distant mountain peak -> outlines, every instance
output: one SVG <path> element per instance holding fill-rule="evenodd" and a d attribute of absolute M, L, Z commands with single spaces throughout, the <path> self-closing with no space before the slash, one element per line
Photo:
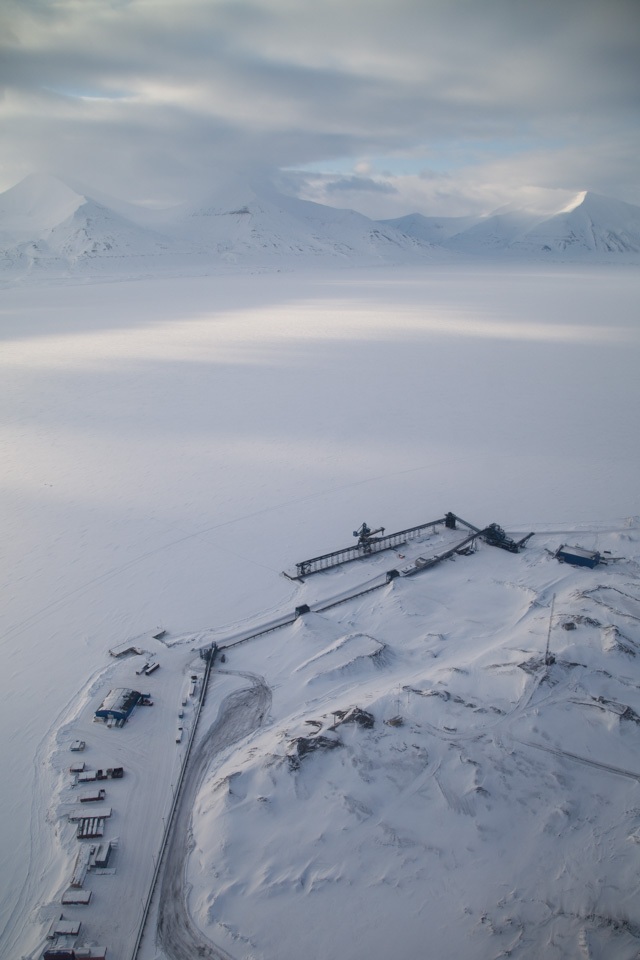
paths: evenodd
<path fill-rule="evenodd" d="M 405 217 L 391 222 L 408 233 L 433 242 L 454 253 L 466 256 L 495 257 L 515 256 L 522 258 L 569 260 L 599 259 L 611 262 L 611 258 L 622 256 L 629 262 L 637 262 L 640 251 L 640 207 L 583 189 L 555 207 L 545 208 L 533 200 L 531 206 L 510 204 L 501 207 L 490 215 L 467 218 L 429 218 Z"/>
<path fill-rule="evenodd" d="M 31 173 L 16 185 L 0 195 L 0 235 L 11 235 L 21 239 L 37 239 L 61 222 L 74 214 L 80 206 L 86 202 L 86 198 L 69 187 L 59 179 L 48 174 Z"/>
<path fill-rule="evenodd" d="M 80 197 L 78 193 L 57 177 L 51 174 L 42 172 L 32 172 L 3 194 L 3 197 L 13 195 L 25 198 L 33 197 L 41 200 L 45 197 L 62 195 Z"/>
<path fill-rule="evenodd" d="M 571 212 L 583 204 L 589 195 L 589 191 L 580 191 L 575 197 L 570 200 L 568 204 L 558 211 L 559 214 L 563 214 Z"/>

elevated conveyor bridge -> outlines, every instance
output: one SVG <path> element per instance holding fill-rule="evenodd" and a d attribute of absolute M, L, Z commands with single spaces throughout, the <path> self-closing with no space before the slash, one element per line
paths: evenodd
<path fill-rule="evenodd" d="M 359 530 L 353 533 L 359 537 L 357 544 L 333 551 L 329 553 L 296 563 L 296 571 L 294 579 L 301 579 L 305 576 L 318 572 L 398 546 L 412 539 L 416 539 L 430 531 L 434 531 L 437 525 L 445 523 L 445 517 L 386 535 L 378 536 L 371 536 L 365 523 Z"/>
<path fill-rule="evenodd" d="M 534 534 L 530 533 L 518 541 L 512 540 L 498 524 L 493 523 L 484 528 L 480 528 L 449 511 L 444 517 L 393 533 L 384 535 L 384 527 L 373 531 L 365 522 L 353 535 L 359 539 L 355 545 L 346 547 L 297 563 L 294 574 L 284 572 L 291 579 L 303 580 L 305 576 L 315 573 L 392 548 L 435 531 L 436 526 L 443 524 L 450 530 L 456 530 L 459 524 L 471 531 L 471 535 L 461 544 L 451 551 L 447 551 L 446 557 L 472 543 L 478 536 L 490 545 L 515 553 L 521 549 Z M 423 563 L 423 568 L 443 559 L 445 555 Z"/>

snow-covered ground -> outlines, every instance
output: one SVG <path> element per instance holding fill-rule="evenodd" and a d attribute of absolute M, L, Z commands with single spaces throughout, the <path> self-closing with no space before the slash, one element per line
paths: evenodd
<path fill-rule="evenodd" d="M 303 930 L 329 953 L 415 956 L 417 945 L 432 942 L 434 956 L 455 939 L 450 956 L 493 956 L 517 942 L 523 957 L 584 941 L 583 950 L 637 950 L 633 905 L 635 780 L 540 750 L 543 745 L 636 773 L 631 743 L 636 726 L 593 697 L 636 709 L 634 667 L 636 579 L 638 492 L 638 275 L 636 269 L 429 269 L 46 285 L 3 290 L 1 332 L 3 637 L 3 762 L 8 772 L 0 800 L 2 887 L 2 957 L 28 951 L 36 923 L 66 875 L 53 854 L 69 849 L 70 838 L 58 819 L 66 746 L 107 684 L 108 647 L 161 625 L 180 638 L 156 679 L 188 671 L 193 641 L 236 631 L 385 570 L 389 555 L 296 585 L 281 575 L 295 562 L 347 544 L 362 521 L 396 530 L 455 511 L 474 522 L 539 533 L 520 557 L 483 550 L 230 651 L 228 670 L 263 675 L 274 696 L 271 712 L 238 752 L 222 756 L 196 801 L 195 850 L 188 864 L 191 910 L 202 931 L 235 956 L 297 956 Z M 289 741 L 353 702 L 373 711 L 373 731 L 340 727 L 342 749 L 305 758 L 296 772 L 283 759 Z M 173 775 L 176 692 L 119 732 L 92 725 L 85 738 L 149 736 L 149 763 L 169 749 L 160 777 Z M 601 623 L 558 635 L 560 662 L 547 678 L 518 666 L 543 650 L 552 592 L 559 616 L 585 614 Z M 557 565 L 543 550 L 565 540 L 626 555 L 626 564 L 580 574 Z M 405 719 L 402 728 L 383 724 L 397 712 Z M 209 725 L 221 703 L 213 693 Z"/>
<path fill-rule="evenodd" d="M 538 535 L 518 557 L 487 547 L 322 614 L 306 614 L 295 625 L 229 652 L 228 667 L 259 670 L 274 693 L 269 722 L 206 776 L 194 807 L 194 850 L 188 862 L 190 911 L 206 936 L 237 957 L 295 958 L 301 955 L 412 958 L 426 950 L 431 957 L 637 957 L 640 940 L 640 914 L 637 907 L 640 827 L 640 766 L 637 753 L 640 697 L 637 655 L 640 651 L 640 529 L 637 524 L 608 534 L 584 530 L 581 539 L 632 559 L 592 571 L 561 566 L 545 549 L 558 547 L 558 535 Z M 320 736 L 340 746 L 307 754 L 291 766 L 295 738 Z M 336 711 L 361 706 L 375 718 L 371 729 L 336 721 Z M 315 594 L 346 574 L 322 574 L 301 595 Z M 544 667 L 553 593 L 556 597 L 549 645 L 556 662 Z M 603 605 L 593 601 L 604 584 L 612 592 Z M 441 549 L 442 540 L 434 537 L 422 552 Z M 393 553 L 376 566 L 394 563 Z"/>

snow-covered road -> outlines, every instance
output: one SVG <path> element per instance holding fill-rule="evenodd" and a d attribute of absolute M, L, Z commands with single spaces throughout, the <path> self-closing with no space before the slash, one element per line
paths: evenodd
<path fill-rule="evenodd" d="M 196 795 L 205 774 L 211 767 L 216 757 L 233 744 L 245 737 L 260 725 L 271 704 L 271 692 L 261 677 L 242 674 L 253 681 L 251 687 L 230 693 L 222 703 L 217 720 L 195 748 L 184 779 L 182 795 L 167 848 L 160 894 L 158 929 L 158 937 L 166 956 L 172 960 L 191 960 L 195 957 L 205 957 L 214 960 L 230 960 L 230 954 L 206 939 L 191 919 L 188 906 L 188 891 L 185 887 L 185 864 L 191 848 L 191 822 Z"/>

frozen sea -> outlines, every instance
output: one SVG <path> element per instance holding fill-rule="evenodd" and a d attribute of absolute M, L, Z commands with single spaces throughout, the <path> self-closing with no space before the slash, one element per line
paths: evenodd
<path fill-rule="evenodd" d="M 636 268 L 438 267 L 422 269 L 164 279 L 7 287 L 0 292 L 0 482 L 2 486 L 2 759 L 5 772 L 0 800 L 0 931 L 7 923 L 29 870 L 32 825 L 47 812 L 31 805 L 37 765 L 47 763 L 38 746 L 89 676 L 104 666 L 109 647 L 161 625 L 175 634 L 233 623 L 285 604 L 296 589 L 280 572 L 298 560 L 349 544 L 362 521 L 398 530 L 455 511 L 478 525 L 496 521 L 511 531 L 617 522 L 640 514 L 638 426 L 640 401 L 640 277 Z"/>

